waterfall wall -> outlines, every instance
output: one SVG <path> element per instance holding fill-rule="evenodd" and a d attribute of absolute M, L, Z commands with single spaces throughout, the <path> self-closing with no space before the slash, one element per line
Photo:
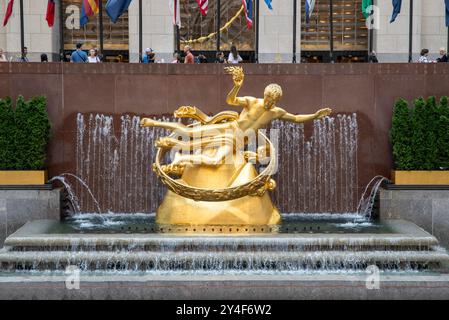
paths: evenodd
<path fill-rule="evenodd" d="M 279 138 L 277 142 L 278 156 L 278 172 L 274 177 L 278 185 L 272 194 L 275 203 L 282 212 L 354 212 L 358 202 L 357 185 L 357 138 L 358 130 L 356 114 L 351 115 L 339 115 L 314 121 L 311 134 L 305 132 L 304 125 L 277 121 L 273 123 L 271 129 L 279 130 L 276 134 Z M 161 202 L 166 189 L 158 180 L 151 168 L 155 155 L 154 143 L 157 138 L 168 134 L 163 128 L 140 128 L 140 116 L 121 115 L 119 122 L 115 122 L 113 116 L 101 114 L 78 114 L 77 116 L 76 155 L 76 175 L 86 182 L 103 211 L 120 212 L 154 212 Z M 91 212 L 95 210 L 95 203 L 85 188 L 78 184 L 75 188 L 82 212 Z M 164 121 L 174 121 L 163 117 Z M 120 127 L 115 127 L 114 123 L 119 123 Z"/>

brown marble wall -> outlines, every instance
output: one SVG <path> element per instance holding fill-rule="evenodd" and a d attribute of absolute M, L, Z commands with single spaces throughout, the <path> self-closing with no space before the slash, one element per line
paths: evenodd
<path fill-rule="evenodd" d="M 157 115 L 169 114 L 181 105 L 194 105 L 209 113 L 215 113 L 228 108 L 225 103 L 226 94 L 232 87 L 230 76 L 224 74 L 222 65 L 211 64 L 189 65 L 155 64 L 151 65 L 135 64 L 105 64 L 91 65 L 87 64 L 31 63 L 0 63 L 0 97 L 10 96 L 14 98 L 21 94 L 27 97 L 42 94 L 48 96 L 48 108 L 53 125 L 53 136 L 49 149 L 48 165 L 51 176 L 63 172 L 74 172 L 75 161 L 76 117 L 77 112 L 86 113 Z M 285 92 L 280 105 L 293 113 L 311 113 L 320 107 L 332 107 L 336 113 L 357 113 L 359 128 L 359 187 L 363 186 L 374 176 L 378 174 L 389 176 L 392 164 L 389 136 L 393 103 L 398 96 L 409 99 L 422 95 L 449 95 L 449 64 L 244 64 L 246 79 L 240 95 L 262 96 L 264 87 L 273 82 L 280 84 Z M 117 115 L 114 121 L 120 121 Z M 311 127 L 307 123 L 306 130 Z"/>

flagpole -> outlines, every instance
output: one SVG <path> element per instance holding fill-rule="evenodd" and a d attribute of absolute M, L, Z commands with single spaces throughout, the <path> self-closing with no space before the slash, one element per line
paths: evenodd
<path fill-rule="evenodd" d="M 138 7 L 139 5 L 138 11 L 139 9 L 139 56 L 139 63 L 142 62 L 143 43 L 143 35 L 142 16 L 142 0 L 139 0 Z"/>
<path fill-rule="evenodd" d="M 297 62 L 296 55 L 296 40 L 297 34 L 296 36 L 297 22 L 297 0 L 293 0 L 293 54 L 292 63 L 296 63 Z"/>
<path fill-rule="evenodd" d="M 374 8 L 372 8 L 371 11 L 371 20 L 369 34 L 369 54 L 373 51 L 374 35 L 374 22 L 375 24 L 374 17 Z M 372 1 L 372 6 L 376 5 L 375 4 L 375 0 Z"/>
<path fill-rule="evenodd" d="M 100 39 L 100 51 L 103 58 L 104 60 L 104 55 L 103 51 L 104 47 L 104 39 L 103 20 L 103 7 L 102 0 L 99 0 L 99 19 Z"/>
<path fill-rule="evenodd" d="M 260 13 L 259 0 L 256 0 L 255 3 L 255 34 L 255 63 L 258 63 L 259 61 L 259 21 Z"/>
<path fill-rule="evenodd" d="M 60 61 L 63 61 L 64 57 L 65 57 L 64 52 L 64 39 L 63 26 L 64 22 L 63 11 L 62 1 L 59 1 L 59 23 L 60 41 Z"/>
<path fill-rule="evenodd" d="M 221 37 L 220 29 L 221 23 L 221 2 L 222 1 L 218 0 L 216 2 L 217 7 L 216 10 L 216 16 L 217 14 L 216 21 L 216 52 L 217 54 L 220 50 L 221 44 L 220 45 Z"/>
<path fill-rule="evenodd" d="M 408 62 L 411 63 L 413 58 L 413 0 L 410 0 L 410 5 L 409 28 L 409 55 Z"/>
<path fill-rule="evenodd" d="M 330 13 L 330 35 L 330 62 L 332 63 L 336 62 L 334 60 L 334 52 L 333 31 L 333 0 L 329 0 L 330 10 L 329 9 Z"/>
<path fill-rule="evenodd" d="M 176 38 L 176 47 L 179 54 L 180 52 L 180 29 L 178 25 L 175 26 Z"/>
<path fill-rule="evenodd" d="M 24 13 L 23 4 L 23 0 L 20 0 L 20 19 L 21 37 L 21 55 L 23 56 L 24 49 L 25 47 L 24 30 Z"/>

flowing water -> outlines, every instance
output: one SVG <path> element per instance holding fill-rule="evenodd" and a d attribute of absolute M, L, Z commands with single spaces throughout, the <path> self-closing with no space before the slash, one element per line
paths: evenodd
<path fill-rule="evenodd" d="M 70 217 L 53 228 L 50 233 L 60 234 L 71 233 L 93 234 L 116 233 L 141 233 L 145 234 L 160 233 L 180 233 L 184 234 L 189 233 L 196 234 L 200 233 L 209 234 L 236 234 L 259 233 L 285 234 L 342 233 L 348 234 L 355 233 L 359 234 L 374 233 L 388 233 L 390 230 L 384 225 L 376 221 L 372 221 L 359 215 L 351 214 L 298 214 L 292 213 L 283 215 L 281 225 L 253 226 L 248 225 L 222 226 L 178 226 L 174 225 L 170 226 L 160 225 L 156 223 L 154 214 L 144 214 L 140 213 L 134 214 L 107 213 L 105 214 L 78 214 Z"/>
<path fill-rule="evenodd" d="M 116 130 L 113 117 L 99 114 L 85 116 L 78 113 L 77 120 L 76 175 L 87 183 L 96 197 L 92 198 L 85 189 L 77 188 L 82 211 L 91 212 L 95 210 L 95 203 L 94 198 L 98 200 L 104 212 L 112 211 L 117 212 L 154 212 L 161 201 L 165 191 L 165 187 L 158 180 L 151 168 L 155 155 L 154 143 L 156 138 L 167 135 L 165 130 L 158 128 L 140 128 L 140 117 L 125 115 L 120 118 L 120 128 Z M 161 120 L 166 121 L 171 120 L 163 117 Z"/>
<path fill-rule="evenodd" d="M 357 164 L 358 138 L 358 127 L 356 114 L 351 115 L 339 115 L 335 118 L 327 117 L 314 121 L 311 137 L 305 132 L 304 125 L 280 121 L 275 121 L 271 127 L 279 130 L 280 139 L 277 147 L 279 159 L 279 172 L 273 177 L 278 183 L 278 187 L 273 193 L 274 201 L 278 206 L 281 212 L 292 212 L 335 213 L 356 212 L 358 197 L 358 169 Z"/>
<path fill-rule="evenodd" d="M 274 177 L 278 186 L 272 194 L 275 203 L 283 213 L 298 212 L 318 213 L 323 212 L 339 213 L 356 212 L 359 197 L 358 186 L 357 152 L 358 148 L 358 127 L 356 114 L 327 117 L 313 122 L 312 132 L 306 132 L 304 125 L 279 121 L 275 121 L 271 128 L 280 131 L 270 131 L 270 135 L 278 150 L 278 172 Z M 117 129 L 113 116 L 98 114 L 86 115 L 79 113 L 77 118 L 76 175 L 91 188 L 94 198 L 83 185 L 78 185 L 74 191 L 78 197 L 80 207 L 78 212 L 95 212 L 100 205 L 103 212 L 154 212 L 162 201 L 166 188 L 159 181 L 151 169 L 155 154 L 154 142 L 157 138 L 167 135 L 167 131 L 159 128 L 140 128 L 140 116 L 122 115 Z M 162 121 L 175 121 L 171 118 L 163 117 Z M 280 139 L 276 143 L 275 135 Z M 98 200 L 99 206 L 95 203 L 94 199 Z"/>

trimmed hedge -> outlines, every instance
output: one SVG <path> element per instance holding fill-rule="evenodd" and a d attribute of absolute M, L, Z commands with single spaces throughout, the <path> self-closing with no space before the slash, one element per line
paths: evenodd
<path fill-rule="evenodd" d="M 393 112 L 391 136 L 395 166 L 396 170 L 430 170 L 449 169 L 449 109 L 447 97 L 442 97 L 438 103 L 434 96 L 427 99 L 420 98 L 414 100 L 412 108 L 405 99 L 398 99 L 395 104 Z"/>
<path fill-rule="evenodd" d="M 23 97 L 19 96 L 16 102 L 15 108 L 13 108 L 11 98 L 0 99 L 0 170 L 38 170 L 43 168 L 46 157 L 46 147 L 50 138 L 50 132 L 51 126 L 46 108 L 46 98 L 41 96 L 25 101 Z"/>

